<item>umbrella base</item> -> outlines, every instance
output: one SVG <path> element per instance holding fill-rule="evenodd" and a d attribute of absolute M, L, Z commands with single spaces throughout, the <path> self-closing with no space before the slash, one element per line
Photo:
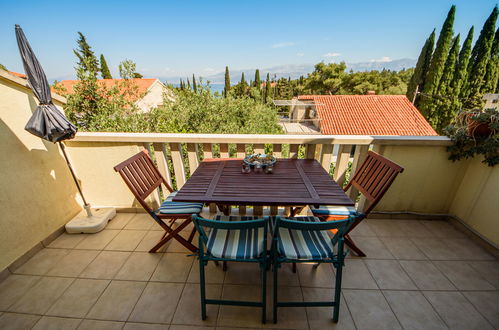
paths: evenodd
<path fill-rule="evenodd" d="M 85 209 L 81 211 L 81 212 L 65 225 L 66 232 L 71 234 L 84 233 L 96 233 L 104 229 L 110 219 L 111 220 L 116 214 L 116 210 L 113 208 L 98 208 L 94 209 L 91 209 L 92 216 L 88 217 Z"/>

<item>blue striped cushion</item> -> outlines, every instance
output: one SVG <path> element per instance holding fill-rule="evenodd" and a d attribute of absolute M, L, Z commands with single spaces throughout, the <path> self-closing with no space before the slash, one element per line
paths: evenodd
<path fill-rule="evenodd" d="M 355 208 L 356 207 L 348 206 L 344 206 L 324 205 L 320 205 L 317 209 L 315 206 L 311 205 L 309 207 L 314 215 L 339 215 L 339 216 L 343 215 L 347 216 L 356 214 L 357 212 Z"/>
<path fill-rule="evenodd" d="M 327 231 L 315 231 L 297 230 L 280 227 L 278 235 L 279 241 L 278 246 L 279 254 L 283 257 L 293 260 L 321 260 L 331 258 L 333 257 L 333 245 Z M 320 219 L 313 217 L 295 217 L 293 218 L 289 218 L 299 221 L 310 221 L 319 222 Z"/>
<path fill-rule="evenodd" d="M 264 228 L 233 230 L 220 229 L 212 228 L 208 236 L 207 251 L 213 256 L 218 258 L 237 259 L 256 259 L 265 251 L 263 242 Z M 215 220 L 226 221 L 240 221 L 260 219 L 262 217 L 242 216 L 226 216 L 220 215 L 215 217 Z"/>
<path fill-rule="evenodd" d="M 203 207 L 203 203 L 189 202 L 172 202 L 173 197 L 177 194 L 177 190 L 171 193 L 161 205 L 159 209 L 159 214 L 195 214 L 200 213 Z"/>

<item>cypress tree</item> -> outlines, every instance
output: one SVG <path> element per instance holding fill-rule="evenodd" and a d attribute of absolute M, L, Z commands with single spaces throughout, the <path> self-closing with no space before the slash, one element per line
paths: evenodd
<path fill-rule="evenodd" d="M 445 64 L 453 38 L 453 25 L 455 14 L 455 6 L 453 5 L 449 11 L 446 19 L 442 27 L 430 64 L 424 87 L 421 91 L 428 96 L 422 98 L 420 102 L 420 109 L 423 114 L 431 123 L 435 114 L 431 114 L 434 100 L 431 96 L 437 92 L 439 82 L 443 73 Z"/>
<path fill-rule="evenodd" d="M 460 51 L 458 61 L 451 86 L 451 90 L 452 94 L 458 103 L 458 96 L 460 95 L 462 87 L 467 78 L 468 68 L 469 58 L 470 60 L 472 42 L 474 31 L 474 27 L 472 26 L 469 31 Z"/>
<path fill-rule="evenodd" d="M 193 89 L 194 93 L 197 93 L 197 86 L 196 81 L 194 73 L 192 78 L 193 80 Z"/>
<path fill-rule="evenodd" d="M 475 44 L 472 51 L 468 68 L 468 73 L 469 77 L 465 88 L 463 92 L 464 101 L 463 106 L 469 109 L 477 107 L 481 107 L 482 103 L 481 99 L 482 95 L 481 89 L 483 88 L 485 73 L 490 56 L 495 32 L 495 26 L 498 15 L 498 9 L 496 5 L 486 21 Z"/>
<path fill-rule="evenodd" d="M 433 110 L 435 114 L 433 120 L 433 124 L 437 132 L 442 133 L 444 128 L 449 124 L 454 116 L 454 112 L 452 106 L 451 84 L 457 63 L 459 52 L 460 35 L 458 34 L 454 40 L 446 61 L 444 70 L 436 94 L 442 96 L 442 98 L 435 100 L 433 106 L 435 107 Z"/>
<path fill-rule="evenodd" d="M 427 38 L 419 56 L 417 62 L 414 72 L 409 82 L 407 91 L 406 95 L 411 102 L 413 100 L 417 89 L 420 91 L 424 88 L 424 83 L 430 63 L 434 47 L 435 33 L 434 29 L 428 38 Z M 415 101 L 416 107 L 418 102 Z M 415 99 L 418 101 L 419 99 Z"/>
<path fill-rule="evenodd" d="M 259 69 L 256 69 L 255 74 L 254 86 L 258 88 L 262 87 L 261 86 L 260 74 Z"/>
<path fill-rule="evenodd" d="M 271 96 L 271 88 L 270 75 L 271 74 L 267 73 L 265 89 L 265 92 L 264 103 L 267 103 L 268 98 Z"/>
<path fill-rule="evenodd" d="M 244 77 L 244 72 L 242 72 L 240 83 L 243 85 L 246 85 L 245 76 Z"/>
<path fill-rule="evenodd" d="M 187 78 L 187 89 L 190 90 L 191 90 L 191 84 L 189 80 L 189 78 Z"/>
<path fill-rule="evenodd" d="M 185 89 L 183 87 L 183 83 L 182 79 L 180 79 L 179 86 L 180 90 L 181 90 Z"/>
<path fill-rule="evenodd" d="M 229 95 L 230 91 L 230 77 L 229 70 L 228 66 L 226 66 L 225 73 L 225 81 L 224 92 L 224 96 L 227 97 Z"/>
<path fill-rule="evenodd" d="M 100 57 L 100 67 L 101 75 L 103 79 L 112 79 L 112 77 L 106 61 L 103 54 L 101 54 Z"/>
<path fill-rule="evenodd" d="M 78 49 L 72 51 L 77 56 L 78 60 L 78 65 L 86 72 L 96 76 L 99 70 L 99 64 L 97 59 L 94 54 L 95 53 L 91 50 L 91 46 L 87 43 L 86 38 L 81 32 L 78 32 L 79 37 L 77 41 Z"/>
<path fill-rule="evenodd" d="M 498 79 L 499 73 L 499 27 L 495 34 L 490 56 L 486 71 L 485 79 L 482 91 L 484 93 L 493 93 L 497 88 Z"/>

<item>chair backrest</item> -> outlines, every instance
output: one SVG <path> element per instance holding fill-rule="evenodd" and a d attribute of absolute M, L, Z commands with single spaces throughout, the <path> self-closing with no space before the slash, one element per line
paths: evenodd
<path fill-rule="evenodd" d="M 335 234 L 332 238 L 333 245 L 334 243 L 335 245 L 337 241 L 347 233 L 358 217 L 356 214 L 345 219 L 333 221 L 314 222 L 306 221 L 299 221 L 299 217 L 292 220 L 284 218 L 278 217 L 280 216 L 275 217 L 274 234 L 274 238 L 278 234 L 279 228 L 283 228 L 306 231 L 329 231 Z"/>
<path fill-rule="evenodd" d="M 144 208 L 144 209 L 150 213 L 153 211 L 145 200 L 149 195 L 163 183 L 171 193 L 172 190 L 160 173 L 149 156 L 148 151 L 144 150 L 115 166 L 114 170 L 119 173 L 135 197 Z"/>
<path fill-rule="evenodd" d="M 346 191 L 352 186 L 358 190 L 366 198 L 369 203 L 363 212 L 366 216 L 372 210 L 381 199 L 391 185 L 398 174 L 403 172 L 404 168 L 373 151 L 368 151 L 367 158 L 356 172 L 344 189 Z"/>
<path fill-rule="evenodd" d="M 263 228 L 264 232 L 263 233 L 264 246 L 266 246 L 267 238 L 267 232 L 269 217 L 264 217 L 260 219 L 255 219 L 240 221 L 228 221 L 214 220 L 206 219 L 201 217 L 197 214 L 193 214 L 191 217 L 194 224 L 199 234 L 199 244 L 198 248 L 202 248 L 203 245 L 207 246 L 208 238 L 208 234 L 205 230 L 205 228 L 210 228 L 210 230 L 249 230 L 254 229 Z"/>

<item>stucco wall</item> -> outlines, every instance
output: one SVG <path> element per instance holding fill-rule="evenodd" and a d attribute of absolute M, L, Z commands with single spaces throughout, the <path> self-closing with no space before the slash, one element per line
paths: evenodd
<path fill-rule="evenodd" d="M 146 95 L 142 99 L 137 102 L 137 106 L 144 112 L 149 112 L 151 109 L 163 104 L 164 99 L 163 98 L 163 93 L 167 93 L 169 99 L 173 99 L 173 96 L 170 90 L 165 86 L 157 79 L 150 88 Z"/>
<path fill-rule="evenodd" d="M 0 271 L 6 267 L 52 233 L 62 226 L 81 210 L 76 197 L 77 192 L 65 162 L 57 146 L 34 136 L 23 129 L 38 103 L 29 89 L 20 85 L 13 81 L 0 76 L 0 149 L 1 153 L 0 166 Z"/>

